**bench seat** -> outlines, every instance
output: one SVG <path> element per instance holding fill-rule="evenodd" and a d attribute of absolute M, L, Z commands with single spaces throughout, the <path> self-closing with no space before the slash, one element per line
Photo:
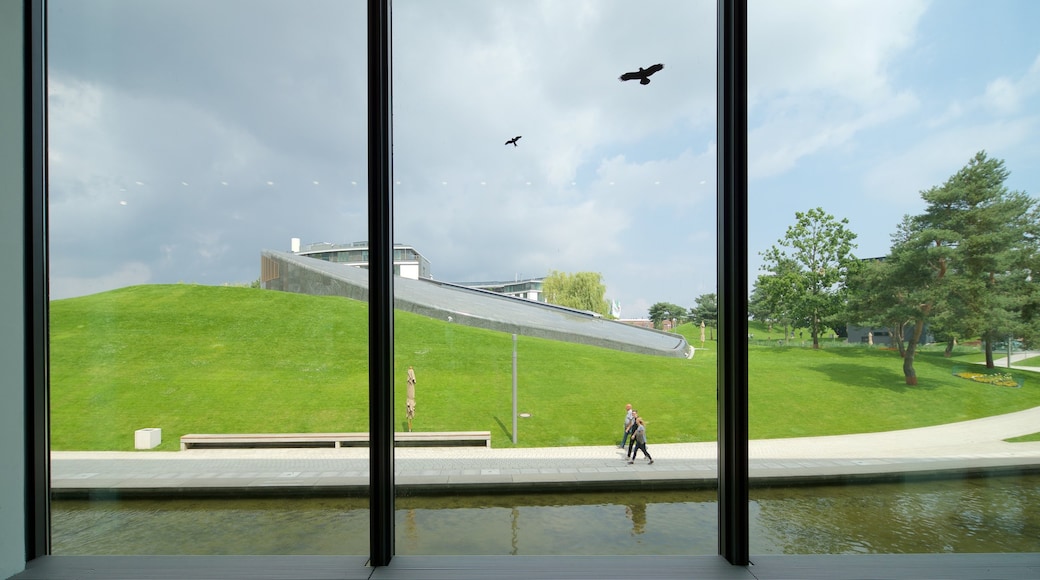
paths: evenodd
<path fill-rule="evenodd" d="M 249 434 L 187 434 L 180 437 L 180 450 L 194 448 L 249 448 L 272 447 L 288 448 L 301 447 L 324 447 L 369 446 L 369 435 L 366 431 L 355 433 L 281 433 Z M 491 447 L 491 431 L 458 431 L 456 432 L 395 432 L 395 446 L 429 446 L 434 447 L 457 446 L 480 446 Z"/>

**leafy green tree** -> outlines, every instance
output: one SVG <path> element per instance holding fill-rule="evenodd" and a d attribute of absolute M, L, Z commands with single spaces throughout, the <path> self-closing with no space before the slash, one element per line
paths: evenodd
<path fill-rule="evenodd" d="M 776 320 L 773 316 L 767 301 L 768 297 L 756 280 L 749 298 L 748 307 L 748 318 L 766 324 L 769 332 L 772 332 L 772 326 Z"/>
<path fill-rule="evenodd" d="M 1037 263 L 1037 203 L 1025 194 L 1010 192 L 1003 185 L 1008 175 L 1002 161 L 989 159 L 981 152 L 942 185 L 920 192 L 927 206 L 921 215 L 905 218 L 894 235 L 891 253 L 881 266 L 857 276 L 850 310 L 863 317 L 869 312 L 892 321 L 907 321 L 913 325 L 903 355 L 903 371 L 907 385 L 918 384 L 913 362 L 925 322 L 933 323 L 948 336 L 983 336 L 987 365 L 993 367 L 992 343 L 1029 327 L 1025 314 L 1036 303 L 1037 291 L 1031 275 Z"/>
<path fill-rule="evenodd" d="M 681 320 L 686 318 L 687 314 L 686 309 L 675 304 L 664 302 L 658 302 L 651 306 L 648 311 L 649 318 L 653 323 L 654 327 L 658 329 L 662 328 L 664 319 L 674 319 Z"/>
<path fill-rule="evenodd" d="M 917 313 L 913 306 L 916 297 L 912 292 L 920 281 L 912 280 L 902 269 L 903 263 L 892 258 L 896 253 L 894 248 L 892 254 L 887 258 L 865 260 L 850 274 L 847 282 L 848 294 L 846 313 L 848 322 L 862 326 L 887 328 L 893 346 L 897 347 L 901 357 L 905 356 L 906 346 L 904 329 L 913 324 Z M 897 235 L 893 237 L 893 248 L 905 241 Z M 904 222 L 908 222 L 911 218 L 905 215 Z"/>
<path fill-rule="evenodd" d="M 588 272 L 580 272 L 572 274 L 553 270 L 544 280 L 542 291 L 547 302 L 566 307 L 594 312 L 606 317 L 610 317 L 610 302 L 605 298 L 606 288 L 600 273 Z"/>
<path fill-rule="evenodd" d="M 1036 201 L 1022 192 L 1010 192 L 1004 184 L 1009 174 L 1002 160 L 990 158 L 981 150 L 960 170 L 939 187 L 933 187 L 921 195 L 928 205 L 918 220 L 922 230 L 937 238 L 944 238 L 947 249 L 944 255 L 949 261 L 950 275 L 944 296 L 946 317 L 939 320 L 948 330 L 965 335 L 980 335 L 984 342 L 987 366 L 993 368 L 993 343 L 1018 334 L 1022 330 L 1021 313 L 1030 293 L 1026 291 L 1031 279 L 1030 265 L 1037 253 L 1035 222 Z"/>
<path fill-rule="evenodd" d="M 756 308 L 762 317 L 770 321 L 770 333 L 774 322 L 783 326 L 783 335 L 786 342 L 794 325 L 806 326 L 796 310 L 797 306 L 796 301 L 798 295 L 801 291 L 799 268 L 794 260 L 784 259 L 771 266 L 772 271 L 768 273 L 759 275 L 754 287 L 752 296 L 758 295 Z"/>
<path fill-rule="evenodd" d="M 694 307 L 689 310 L 688 315 L 689 320 L 699 326 L 702 321 L 710 331 L 710 339 L 714 341 L 714 329 L 717 327 L 718 315 L 717 294 L 713 293 L 708 293 L 700 295 L 696 298 Z"/>
<path fill-rule="evenodd" d="M 927 228 L 919 216 L 914 217 L 906 216 L 893 237 L 893 246 L 889 257 L 885 264 L 887 268 L 887 290 L 892 296 L 891 310 L 895 320 L 906 320 L 898 328 L 900 342 L 905 340 L 905 348 L 901 347 L 903 373 L 906 385 L 918 385 L 916 373 L 913 365 L 926 321 L 938 312 L 942 311 L 949 295 L 949 281 L 951 258 L 950 240 L 954 233 L 940 229 Z M 912 329 L 909 336 L 903 336 L 903 328 L 909 325 Z"/>
<path fill-rule="evenodd" d="M 856 235 L 847 228 L 848 219 L 837 220 L 820 207 L 804 212 L 796 212 L 796 223 L 788 228 L 784 238 L 762 255 L 765 259 L 764 268 L 774 273 L 786 266 L 794 266 L 794 270 L 777 281 L 782 284 L 792 283 L 794 292 L 789 297 L 789 311 L 793 318 L 802 318 L 807 321 L 812 338 L 813 348 L 819 348 L 819 337 L 822 330 L 841 314 L 845 301 L 845 282 L 850 269 L 855 268 L 858 262 L 852 252 Z"/>

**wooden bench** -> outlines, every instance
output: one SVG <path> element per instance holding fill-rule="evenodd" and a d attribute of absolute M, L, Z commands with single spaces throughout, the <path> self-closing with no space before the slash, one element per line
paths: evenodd
<path fill-rule="evenodd" d="M 279 433 L 257 434 L 187 434 L 180 437 L 180 447 L 182 451 L 192 448 L 263 448 L 328 447 L 369 446 L 369 433 L 358 433 Z M 461 431 L 457 432 L 395 432 L 395 447 L 417 447 L 480 446 L 491 447 L 491 431 Z"/>

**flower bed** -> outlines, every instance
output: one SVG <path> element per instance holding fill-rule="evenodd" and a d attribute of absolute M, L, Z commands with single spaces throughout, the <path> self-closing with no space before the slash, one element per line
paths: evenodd
<path fill-rule="evenodd" d="M 961 370 L 955 369 L 953 375 L 981 383 L 1007 387 L 1022 387 L 1022 379 L 1016 379 L 1011 373 L 1003 372 L 981 372 L 969 370 Z"/>

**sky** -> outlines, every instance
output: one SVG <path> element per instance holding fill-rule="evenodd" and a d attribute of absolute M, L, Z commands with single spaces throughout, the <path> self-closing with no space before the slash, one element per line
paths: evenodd
<path fill-rule="evenodd" d="M 397 0 L 393 1 L 393 153 L 395 242 L 412 245 L 431 262 L 433 278 L 450 282 L 503 281 L 563 272 L 598 271 L 623 318 L 640 318 L 657 301 L 692 307 L 699 296 L 715 292 L 716 17 L 714 0 Z M 367 238 L 365 3 L 357 0 L 49 0 L 48 33 L 50 281 L 52 299 L 72 298 L 141 283 L 247 284 L 259 278 L 261 250 L 289 250 L 291 241 L 349 243 Z M 763 273 L 760 253 L 779 242 L 799 211 L 820 207 L 856 233 L 857 257 L 883 256 L 902 216 L 924 211 L 919 192 L 940 184 L 982 150 L 1006 163 L 1009 189 L 1040 196 L 1040 3 L 1032 0 L 749 0 L 749 277 Z M 647 85 L 618 81 L 619 74 L 657 63 L 666 65 Z"/>

